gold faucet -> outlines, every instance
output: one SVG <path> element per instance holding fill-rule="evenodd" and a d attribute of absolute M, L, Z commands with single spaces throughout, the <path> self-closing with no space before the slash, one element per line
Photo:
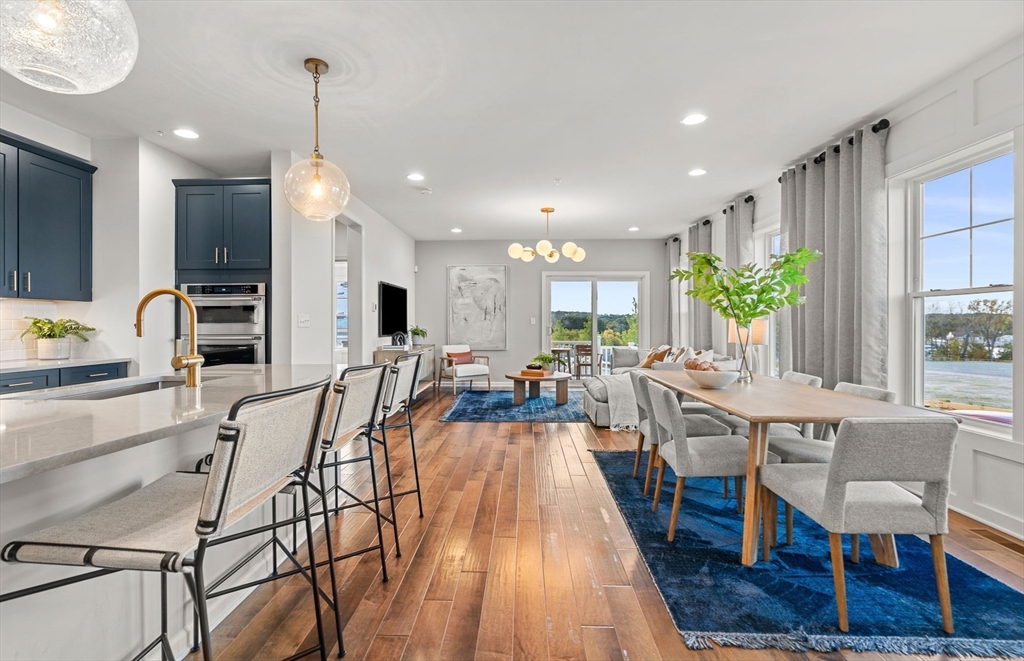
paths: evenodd
<path fill-rule="evenodd" d="M 171 361 L 171 366 L 175 369 L 186 369 L 186 387 L 197 388 L 201 385 L 200 367 L 204 362 L 204 357 L 197 354 L 197 314 L 195 306 L 189 297 L 177 290 L 169 288 L 159 288 L 150 292 L 143 297 L 137 308 L 135 325 L 138 338 L 143 336 L 144 310 L 151 300 L 161 295 L 171 295 L 182 301 L 187 308 L 189 319 L 189 355 L 180 355 L 180 349 L 176 349 L 176 354 Z M 176 341 L 176 347 L 180 346 Z"/>

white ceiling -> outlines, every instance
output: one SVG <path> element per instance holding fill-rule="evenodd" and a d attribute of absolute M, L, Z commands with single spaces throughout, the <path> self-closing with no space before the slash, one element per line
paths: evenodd
<path fill-rule="evenodd" d="M 270 149 L 289 149 L 304 155 L 312 148 L 312 81 L 301 65 L 306 56 L 322 57 L 332 66 L 321 85 L 321 150 L 350 176 L 353 193 L 416 239 L 451 239 L 450 227 L 462 227 L 461 239 L 533 239 L 543 234 L 542 205 L 555 206 L 552 236 L 573 239 L 663 237 L 742 192 L 768 182 L 786 164 L 849 127 L 869 120 L 1023 31 L 1024 3 L 1016 1 L 786 2 L 223 2 L 137 0 L 129 3 L 138 23 L 141 47 L 137 65 L 124 84 L 91 97 L 50 94 L 1 75 L 0 99 L 93 138 L 139 135 L 227 177 L 268 173 Z M 703 126 L 683 127 L 678 120 L 695 109 L 711 116 Z M 192 127 L 202 138 L 190 142 L 170 135 L 174 127 Z M 427 176 L 419 185 L 405 180 L 413 170 Z M 693 179 L 685 173 L 700 165 L 709 174 Z M 434 189 L 431 196 L 417 194 L 420 185 Z"/>

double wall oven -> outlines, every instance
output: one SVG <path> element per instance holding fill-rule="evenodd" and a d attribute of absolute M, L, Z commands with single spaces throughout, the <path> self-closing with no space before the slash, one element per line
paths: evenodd
<path fill-rule="evenodd" d="M 246 283 L 242 284 L 182 284 L 181 289 L 193 302 L 197 311 L 197 335 L 198 353 L 205 358 L 204 366 L 228 364 L 262 364 L 266 362 L 267 311 L 265 283 Z M 188 316 L 182 310 L 180 322 L 180 334 L 183 340 L 188 340 Z"/>

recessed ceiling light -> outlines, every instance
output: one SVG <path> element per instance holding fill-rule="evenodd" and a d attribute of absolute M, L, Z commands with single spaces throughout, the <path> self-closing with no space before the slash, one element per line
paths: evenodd
<path fill-rule="evenodd" d="M 420 181 L 424 180 L 424 175 L 417 173 L 414 173 L 407 175 L 407 179 L 413 181 Z"/>
<path fill-rule="evenodd" d="M 687 116 L 680 122 L 685 125 L 696 125 L 702 123 L 707 120 L 707 116 L 703 114 L 699 113 L 695 113 Z"/>
<path fill-rule="evenodd" d="M 638 227 L 631 227 L 627 229 L 629 230 L 627 231 L 634 232 L 639 231 L 640 228 Z"/>
<path fill-rule="evenodd" d="M 705 175 L 707 171 L 701 168 L 697 168 L 692 170 L 688 174 L 694 177 Z"/>
<path fill-rule="evenodd" d="M 177 136 L 182 138 L 191 139 L 197 139 L 199 136 L 199 134 L 191 130 L 187 129 L 176 129 L 172 132 Z"/>
<path fill-rule="evenodd" d="M 462 231 L 462 229 L 458 228 L 452 228 L 451 231 L 453 233 L 461 233 Z"/>

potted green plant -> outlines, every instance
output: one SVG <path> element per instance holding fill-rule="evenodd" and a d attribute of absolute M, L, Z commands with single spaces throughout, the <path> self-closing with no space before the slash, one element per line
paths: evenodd
<path fill-rule="evenodd" d="M 410 330 L 411 340 L 413 346 L 420 346 L 423 344 L 423 340 L 427 335 L 427 330 L 417 325 L 412 327 Z"/>
<path fill-rule="evenodd" d="M 676 269 L 670 278 L 693 283 L 687 295 L 702 301 L 727 320 L 732 319 L 736 323 L 741 353 L 740 381 L 752 381 L 749 356 L 752 335 L 750 331 L 753 320 L 766 316 L 789 305 L 801 305 L 804 301 L 796 288 L 809 280 L 803 270 L 822 255 L 819 251 L 801 248 L 789 253 L 771 256 L 772 262 L 766 269 L 750 263 L 730 270 L 720 266 L 721 258 L 711 253 L 687 252 L 692 269 Z"/>
<path fill-rule="evenodd" d="M 48 318 L 24 317 L 32 322 L 30 326 L 19 336 L 23 338 L 27 335 L 34 335 L 37 339 L 38 359 L 52 360 L 65 359 L 70 358 L 70 336 L 76 337 L 83 341 L 88 341 L 85 333 L 97 330 L 72 319 L 59 319 L 55 321 Z"/>
<path fill-rule="evenodd" d="M 543 369 L 548 370 L 553 362 L 555 362 L 555 357 L 550 353 L 541 352 L 532 359 L 532 363 L 536 363 L 542 365 Z"/>

